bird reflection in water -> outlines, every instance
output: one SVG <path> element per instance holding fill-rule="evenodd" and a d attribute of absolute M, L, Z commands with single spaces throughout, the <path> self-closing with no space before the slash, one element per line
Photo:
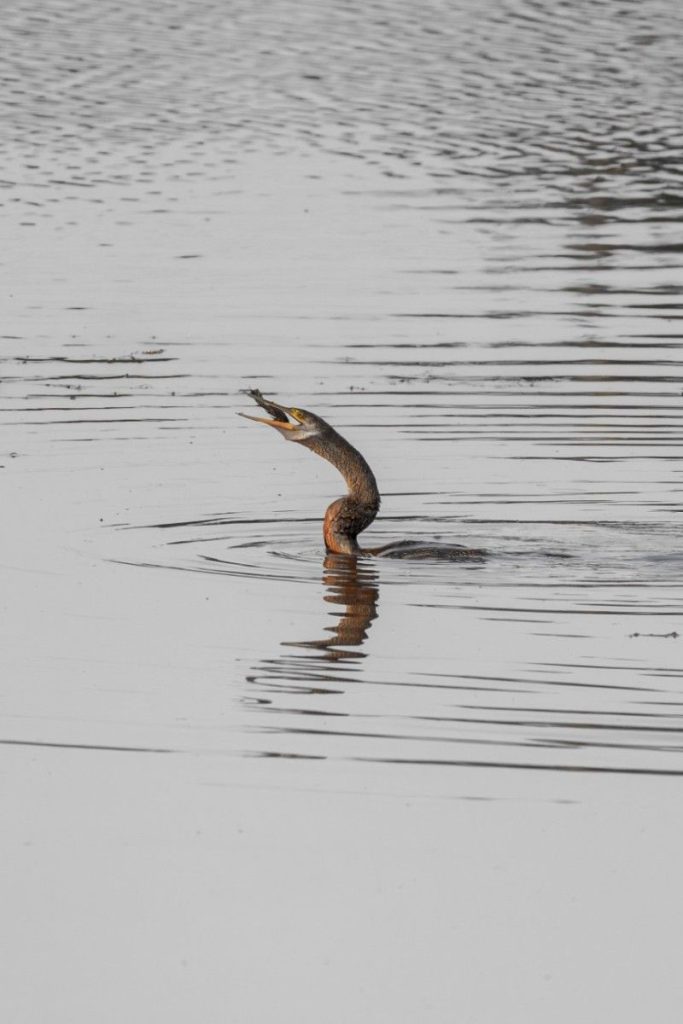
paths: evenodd
<path fill-rule="evenodd" d="M 288 642 L 287 646 L 303 647 L 323 651 L 325 659 L 329 661 L 366 657 L 359 649 L 367 637 L 371 624 L 378 614 L 377 607 L 379 593 L 378 576 L 374 567 L 351 556 L 327 553 L 323 565 L 323 583 L 326 588 L 325 601 L 331 604 L 343 606 L 343 611 L 332 613 L 338 621 L 325 629 L 331 635 L 317 640 Z"/>
<path fill-rule="evenodd" d="M 342 693 L 359 668 L 358 662 L 367 655 L 361 650 L 373 622 L 378 615 L 379 580 L 377 571 L 372 563 L 352 556 L 328 553 L 323 562 L 322 581 L 325 589 L 324 601 L 334 608 L 329 610 L 333 622 L 325 628 L 326 636 L 316 639 L 282 641 L 282 647 L 288 650 L 275 658 L 264 659 L 246 679 L 259 690 L 259 696 L 249 693 L 248 702 L 269 710 L 311 715 L 340 715 L 344 712 L 328 710 L 322 707 L 284 708 L 279 698 L 287 695 L 327 696 Z M 284 727 L 277 732 L 295 731 Z"/>

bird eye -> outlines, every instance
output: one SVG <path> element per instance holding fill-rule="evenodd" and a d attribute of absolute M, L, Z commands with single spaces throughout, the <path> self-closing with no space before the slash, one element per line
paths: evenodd
<path fill-rule="evenodd" d="M 302 411 L 296 408 L 291 408 L 290 411 L 293 416 L 298 418 L 302 415 Z"/>

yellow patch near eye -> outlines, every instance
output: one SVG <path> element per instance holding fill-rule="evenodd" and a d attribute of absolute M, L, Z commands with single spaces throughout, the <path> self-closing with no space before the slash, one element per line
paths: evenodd
<path fill-rule="evenodd" d="M 295 416 L 299 416 L 302 414 L 300 409 L 295 408 L 291 408 L 290 410 L 291 414 Z"/>

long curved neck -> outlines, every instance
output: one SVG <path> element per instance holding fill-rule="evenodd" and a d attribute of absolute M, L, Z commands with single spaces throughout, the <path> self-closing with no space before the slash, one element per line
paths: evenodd
<path fill-rule="evenodd" d="M 361 550 L 355 537 L 375 519 L 380 505 L 380 496 L 375 477 L 364 457 L 344 438 L 330 427 L 324 435 L 304 440 L 300 442 L 333 465 L 340 473 L 348 485 L 348 494 L 332 503 L 327 510 L 323 530 L 327 551 L 337 553 L 358 554 Z"/>
<path fill-rule="evenodd" d="M 348 496 L 363 505 L 379 505 L 380 497 L 375 476 L 361 453 L 331 427 L 324 435 L 313 437 L 300 442 L 316 454 L 327 460 L 340 472 L 348 486 Z"/>

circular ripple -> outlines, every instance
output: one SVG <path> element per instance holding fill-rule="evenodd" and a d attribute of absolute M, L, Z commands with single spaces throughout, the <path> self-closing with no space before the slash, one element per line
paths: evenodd
<path fill-rule="evenodd" d="M 672 586 L 676 592 L 681 586 L 683 559 L 669 527 L 647 523 L 528 523 L 497 521 L 452 525 L 446 533 L 443 523 L 423 518 L 394 525 L 387 521 L 372 529 L 370 543 L 378 546 L 400 539 L 448 545 L 464 544 L 486 549 L 486 558 L 472 561 L 439 558 L 397 559 L 382 556 L 361 558 L 358 563 L 374 566 L 385 585 L 453 585 L 480 590 L 494 588 L 507 594 L 512 603 L 518 603 L 520 590 L 570 591 L 583 609 L 586 600 L 602 607 L 606 589 L 629 586 L 626 599 L 622 590 L 619 605 L 629 604 L 632 593 L 636 604 L 656 600 L 651 593 L 646 599 L 643 593 L 663 586 L 670 597 Z M 221 575 L 319 584 L 326 557 L 322 543 L 316 540 L 320 524 L 311 520 L 294 521 L 276 516 L 270 519 L 248 520 L 209 519 L 178 523 L 164 523 L 125 531 L 126 547 L 133 539 L 138 556 L 118 559 L 143 566 Z"/>

